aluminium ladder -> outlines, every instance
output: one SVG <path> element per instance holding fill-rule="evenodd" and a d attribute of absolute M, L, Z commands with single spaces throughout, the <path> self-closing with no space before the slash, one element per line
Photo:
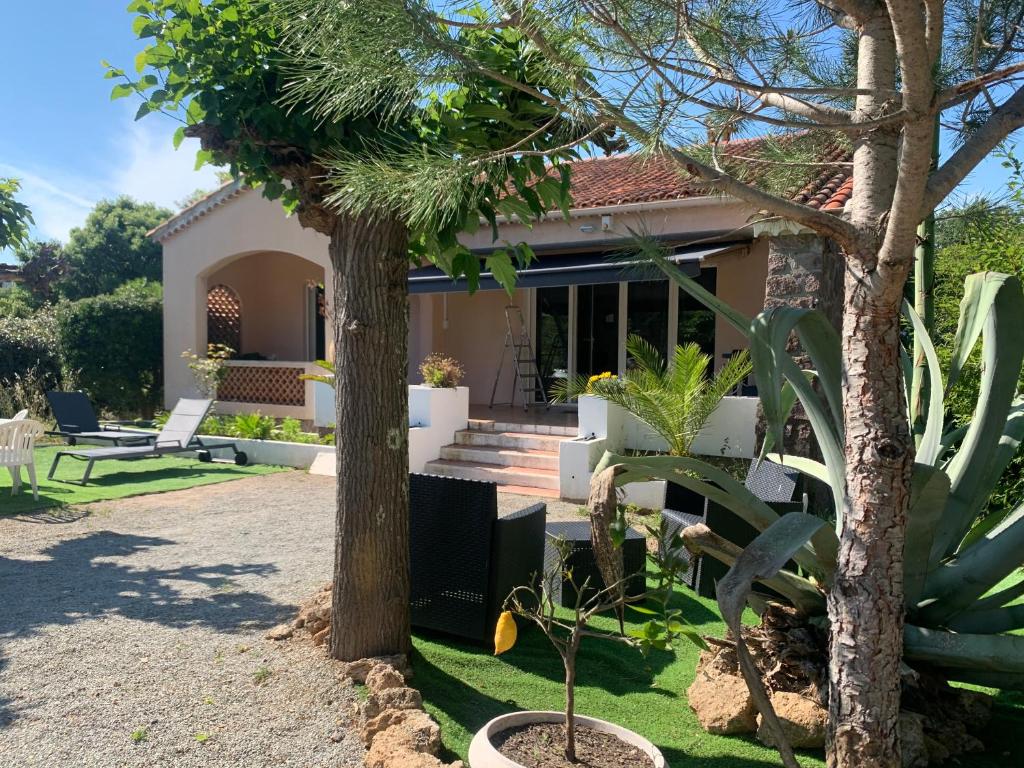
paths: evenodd
<path fill-rule="evenodd" d="M 549 406 L 545 387 L 533 349 L 533 345 L 526 327 L 521 308 L 516 305 L 507 305 L 505 309 L 506 333 L 490 400 L 489 407 L 494 408 L 496 395 L 507 351 L 512 349 L 513 377 L 511 399 L 508 405 L 514 405 L 517 391 L 522 395 L 524 411 L 528 409 L 532 397 L 540 396 L 540 401 Z"/>

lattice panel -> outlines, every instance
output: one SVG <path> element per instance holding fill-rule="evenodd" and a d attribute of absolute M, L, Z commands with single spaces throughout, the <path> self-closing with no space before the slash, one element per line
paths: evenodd
<path fill-rule="evenodd" d="M 209 290 L 207 300 L 207 338 L 208 344 L 218 344 L 226 346 L 237 352 L 241 352 L 241 310 L 240 301 L 236 293 L 229 287 L 222 285 L 217 285 Z"/>
<path fill-rule="evenodd" d="M 258 403 L 287 406 L 305 406 L 305 382 L 297 377 L 306 371 L 302 367 L 260 366 L 229 366 L 226 377 L 218 388 L 217 399 L 223 401 Z"/>

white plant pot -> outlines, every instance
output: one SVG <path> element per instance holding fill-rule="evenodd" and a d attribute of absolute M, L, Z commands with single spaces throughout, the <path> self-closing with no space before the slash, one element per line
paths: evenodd
<path fill-rule="evenodd" d="M 565 718 L 564 712 L 525 711 L 511 713 L 494 718 L 476 733 L 469 747 L 468 757 L 470 768 L 529 768 L 511 760 L 500 753 L 492 744 L 491 738 L 504 730 L 534 723 L 563 723 Z M 663 755 L 650 741 L 627 729 L 609 722 L 577 714 L 575 718 L 576 724 L 613 735 L 624 742 L 634 746 L 650 757 L 656 768 L 668 768 Z"/>

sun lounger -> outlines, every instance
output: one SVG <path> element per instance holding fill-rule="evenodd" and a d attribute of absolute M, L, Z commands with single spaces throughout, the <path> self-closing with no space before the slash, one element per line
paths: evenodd
<path fill-rule="evenodd" d="M 150 443 L 157 437 L 155 433 L 126 429 L 117 423 L 105 422 L 101 425 L 86 394 L 79 391 L 68 392 L 50 391 L 46 393 L 58 428 L 47 433 L 65 438 L 69 445 L 76 445 L 78 441 L 84 439 L 111 443 L 116 446 L 125 445 L 141 445 Z"/>
<path fill-rule="evenodd" d="M 87 462 L 86 469 L 80 483 L 84 485 L 88 482 L 95 462 L 106 460 L 129 460 L 150 458 L 195 451 L 201 461 L 212 461 L 211 451 L 231 450 L 235 464 L 242 465 L 248 463 L 246 454 L 238 450 L 234 443 L 204 445 L 196 435 L 212 404 L 212 400 L 202 399 L 180 399 L 163 428 L 156 436 L 152 445 L 131 445 L 99 448 L 87 450 L 61 450 L 55 457 L 47 477 L 52 479 L 62 457 L 67 456 Z"/>

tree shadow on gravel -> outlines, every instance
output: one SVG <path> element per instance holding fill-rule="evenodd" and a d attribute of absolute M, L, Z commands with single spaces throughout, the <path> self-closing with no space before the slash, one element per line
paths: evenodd
<path fill-rule="evenodd" d="M 0 612 L 0 638 L 23 637 L 48 626 L 65 626 L 107 615 L 116 615 L 171 627 L 207 627 L 223 632 L 241 632 L 267 628 L 286 619 L 295 607 L 278 603 L 265 595 L 242 587 L 233 580 L 239 577 L 265 577 L 279 570 L 272 563 L 193 563 L 163 567 L 137 566 L 131 557 L 158 547 L 176 546 L 177 542 L 164 538 L 130 535 L 103 531 L 53 544 L 41 553 L 46 559 L 15 559 L 0 557 L 0 593 L 4 607 Z M 191 556 L 188 550 L 181 550 L 181 559 Z"/>

